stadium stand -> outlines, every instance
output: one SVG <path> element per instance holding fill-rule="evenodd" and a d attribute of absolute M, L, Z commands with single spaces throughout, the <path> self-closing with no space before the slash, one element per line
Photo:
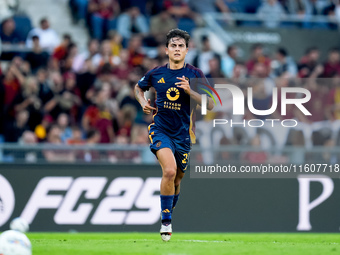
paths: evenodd
<path fill-rule="evenodd" d="M 104 146 L 100 152 L 88 151 L 68 153 L 64 151 L 43 150 L 34 156 L 50 161 L 74 161 L 78 159 L 89 161 L 103 157 L 110 162 L 129 160 L 150 162 L 150 155 L 143 152 L 148 143 L 146 130 L 153 117 L 144 115 L 133 94 L 133 87 L 146 71 L 167 61 L 163 51 L 165 33 L 172 27 L 180 27 L 193 35 L 190 62 L 201 68 L 208 77 L 238 84 L 244 90 L 248 87 L 254 87 L 254 106 L 260 109 L 270 109 L 273 87 L 298 86 L 307 88 L 311 91 L 313 102 L 309 107 L 314 115 L 306 117 L 294 111 L 289 112 L 291 118 L 299 120 L 302 124 L 297 128 L 277 132 L 286 132 L 280 139 L 266 126 L 242 134 L 235 128 L 215 134 L 204 124 L 204 119 L 197 122 L 197 135 L 200 146 L 209 146 L 209 142 L 200 140 L 200 134 L 207 134 L 222 145 L 259 146 L 266 148 L 292 146 L 339 146 L 339 105 L 340 50 L 331 44 L 327 54 L 316 47 L 302 49 L 299 55 L 291 56 L 286 48 L 278 47 L 274 50 L 268 50 L 266 44 L 253 44 L 249 55 L 237 44 L 228 45 L 224 54 L 218 54 L 210 44 L 208 35 L 197 36 L 195 32 L 209 25 L 210 16 L 201 10 L 206 1 L 165 0 L 161 1 L 69 0 L 68 5 L 74 22 L 84 24 L 91 38 L 86 47 L 79 47 L 76 34 L 69 33 L 66 29 L 63 34 L 55 32 L 61 42 L 47 48 L 42 47 L 43 35 L 39 34 L 30 17 L 15 12 L 3 20 L 1 26 L 2 60 L 0 91 L 0 143 L 6 143 L 67 145 L 100 144 L 137 145 L 132 151 L 109 152 Z M 224 31 L 234 27 L 281 29 L 320 29 L 337 33 L 340 7 L 327 0 L 307 1 L 274 0 L 260 1 L 236 1 L 217 1 L 208 8 L 214 9 L 215 20 Z M 12 145 L 2 152 L 5 161 L 15 160 L 17 154 L 11 154 Z M 240 155 L 245 160 L 251 161 L 255 156 L 251 152 Z M 213 114 L 217 116 L 232 113 L 217 109 Z M 247 113 L 245 119 L 261 119 L 262 117 Z M 276 112 L 267 118 L 285 119 Z M 32 46 L 25 47 L 26 38 L 33 41 Z M 265 161 L 268 157 L 262 154 L 258 157 Z M 163 21 L 165 29 L 158 25 Z M 51 30 L 55 24 L 51 22 Z"/>

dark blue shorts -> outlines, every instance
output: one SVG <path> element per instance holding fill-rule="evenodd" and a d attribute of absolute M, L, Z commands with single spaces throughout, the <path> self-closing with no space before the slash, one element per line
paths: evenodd
<path fill-rule="evenodd" d="M 172 151 L 174 155 L 176 161 L 177 167 L 179 167 L 184 173 L 187 168 L 189 161 L 190 152 L 191 148 L 191 143 L 189 142 L 185 143 L 183 142 L 179 142 L 171 138 L 154 125 L 152 123 L 149 127 L 149 131 L 150 147 L 151 151 L 156 155 L 157 151 L 163 148 L 170 148 Z"/>

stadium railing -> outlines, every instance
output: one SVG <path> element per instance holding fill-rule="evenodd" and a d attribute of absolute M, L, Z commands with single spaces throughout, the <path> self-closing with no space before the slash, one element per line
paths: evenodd
<path fill-rule="evenodd" d="M 49 164 L 53 163 L 60 164 L 64 163 L 71 164 L 83 163 L 96 164 L 157 164 L 156 158 L 150 151 L 148 145 L 127 145 L 115 144 L 101 145 L 99 144 L 90 146 L 86 145 L 64 145 L 42 144 L 32 144 L 4 143 L 0 145 L 0 163 L 11 164 L 11 163 L 20 164 Z M 332 164 L 337 163 L 340 156 L 340 146 L 316 146 L 309 148 L 298 146 L 286 146 L 281 148 L 275 147 L 265 149 L 260 147 L 254 147 L 247 145 L 223 145 L 211 147 L 203 147 L 198 144 L 192 147 L 190 159 L 192 164 L 201 163 L 207 164 L 214 163 L 232 163 L 236 164 L 243 163 L 268 163 L 279 164 L 292 163 L 296 164 L 311 163 L 325 163 Z M 267 157 L 261 162 L 251 162 L 244 157 L 248 153 L 264 153 Z"/>
<path fill-rule="evenodd" d="M 284 22 L 295 22 L 299 23 L 303 22 L 318 23 L 330 23 L 337 24 L 338 22 L 337 18 L 335 16 L 319 15 L 306 15 L 290 14 L 286 14 L 286 15 L 279 17 L 277 17 L 279 21 Z M 231 20 L 238 21 L 262 21 L 266 20 L 264 19 L 257 14 L 237 13 L 226 13 L 228 14 L 220 13 L 208 13 L 204 14 L 204 16 L 205 20 L 206 19 L 212 18 L 219 21 Z"/>

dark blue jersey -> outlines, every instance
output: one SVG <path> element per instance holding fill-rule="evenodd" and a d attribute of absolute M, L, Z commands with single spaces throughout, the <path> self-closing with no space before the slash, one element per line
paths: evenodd
<path fill-rule="evenodd" d="M 176 78 L 184 76 L 189 80 L 191 89 L 198 92 L 197 87 L 190 79 L 195 78 L 202 78 L 206 79 L 201 70 L 189 64 L 184 64 L 183 68 L 174 70 L 169 68 L 167 63 L 167 65 L 157 67 L 147 72 L 145 76 L 138 82 L 139 87 L 144 91 L 148 90 L 150 87 L 154 87 L 156 91 L 156 100 L 155 102 L 157 110 L 154 114 L 154 125 L 170 137 L 179 142 L 188 142 L 195 143 L 196 141 L 194 131 L 195 111 L 197 103 L 190 99 L 190 96 L 184 92 L 183 88 L 177 88 L 176 83 L 182 81 Z"/>

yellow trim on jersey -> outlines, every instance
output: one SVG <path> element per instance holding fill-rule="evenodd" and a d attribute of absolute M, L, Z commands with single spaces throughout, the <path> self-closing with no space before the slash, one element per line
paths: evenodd
<path fill-rule="evenodd" d="M 154 118 L 157 114 L 158 112 L 158 108 L 156 104 L 156 111 L 154 115 L 153 113 L 153 120 Z M 155 91 L 155 97 L 157 100 L 157 91 Z"/>
<path fill-rule="evenodd" d="M 154 132 L 151 132 L 149 135 L 149 138 L 152 145 L 153 142 L 152 135 L 154 135 Z M 152 127 L 149 127 L 155 123 L 153 123 L 149 125 L 148 130 L 149 132 L 150 130 L 150 128 Z"/>
<path fill-rule="evenodd" d="M 155 124 L 156 123 L 151 123 L 148 127 L 148 133 L 150 130 L 151 126 Z"/>
<path fill-rule="evenodd" d="M 149 138 L 152 145 L 153 142 L 152 135 L 154 135 L 154 131 L 153 133 L 152 131 L 150 135 L 149 133 Z M 148 132 L 150 132 L 151 126 L 155 124 L 153 123 L 151 123 L 148 127 Z"/>
<path fill-rule="evenodd" d="M 154 115 L 153 113 L 153 118 L 157 115 L 158 111 L 158 107 L 156 105 L 156 111 Z"/>
<path fill-rule="evenodd" d="M 191 139 L 191 143 L 194 144 L 196 143 L 196 137 L 192 129 L 193 127 L 192 117 L 195 109 L 193 109 L 190 115 L 190 119 L 189 134 Z"/>

